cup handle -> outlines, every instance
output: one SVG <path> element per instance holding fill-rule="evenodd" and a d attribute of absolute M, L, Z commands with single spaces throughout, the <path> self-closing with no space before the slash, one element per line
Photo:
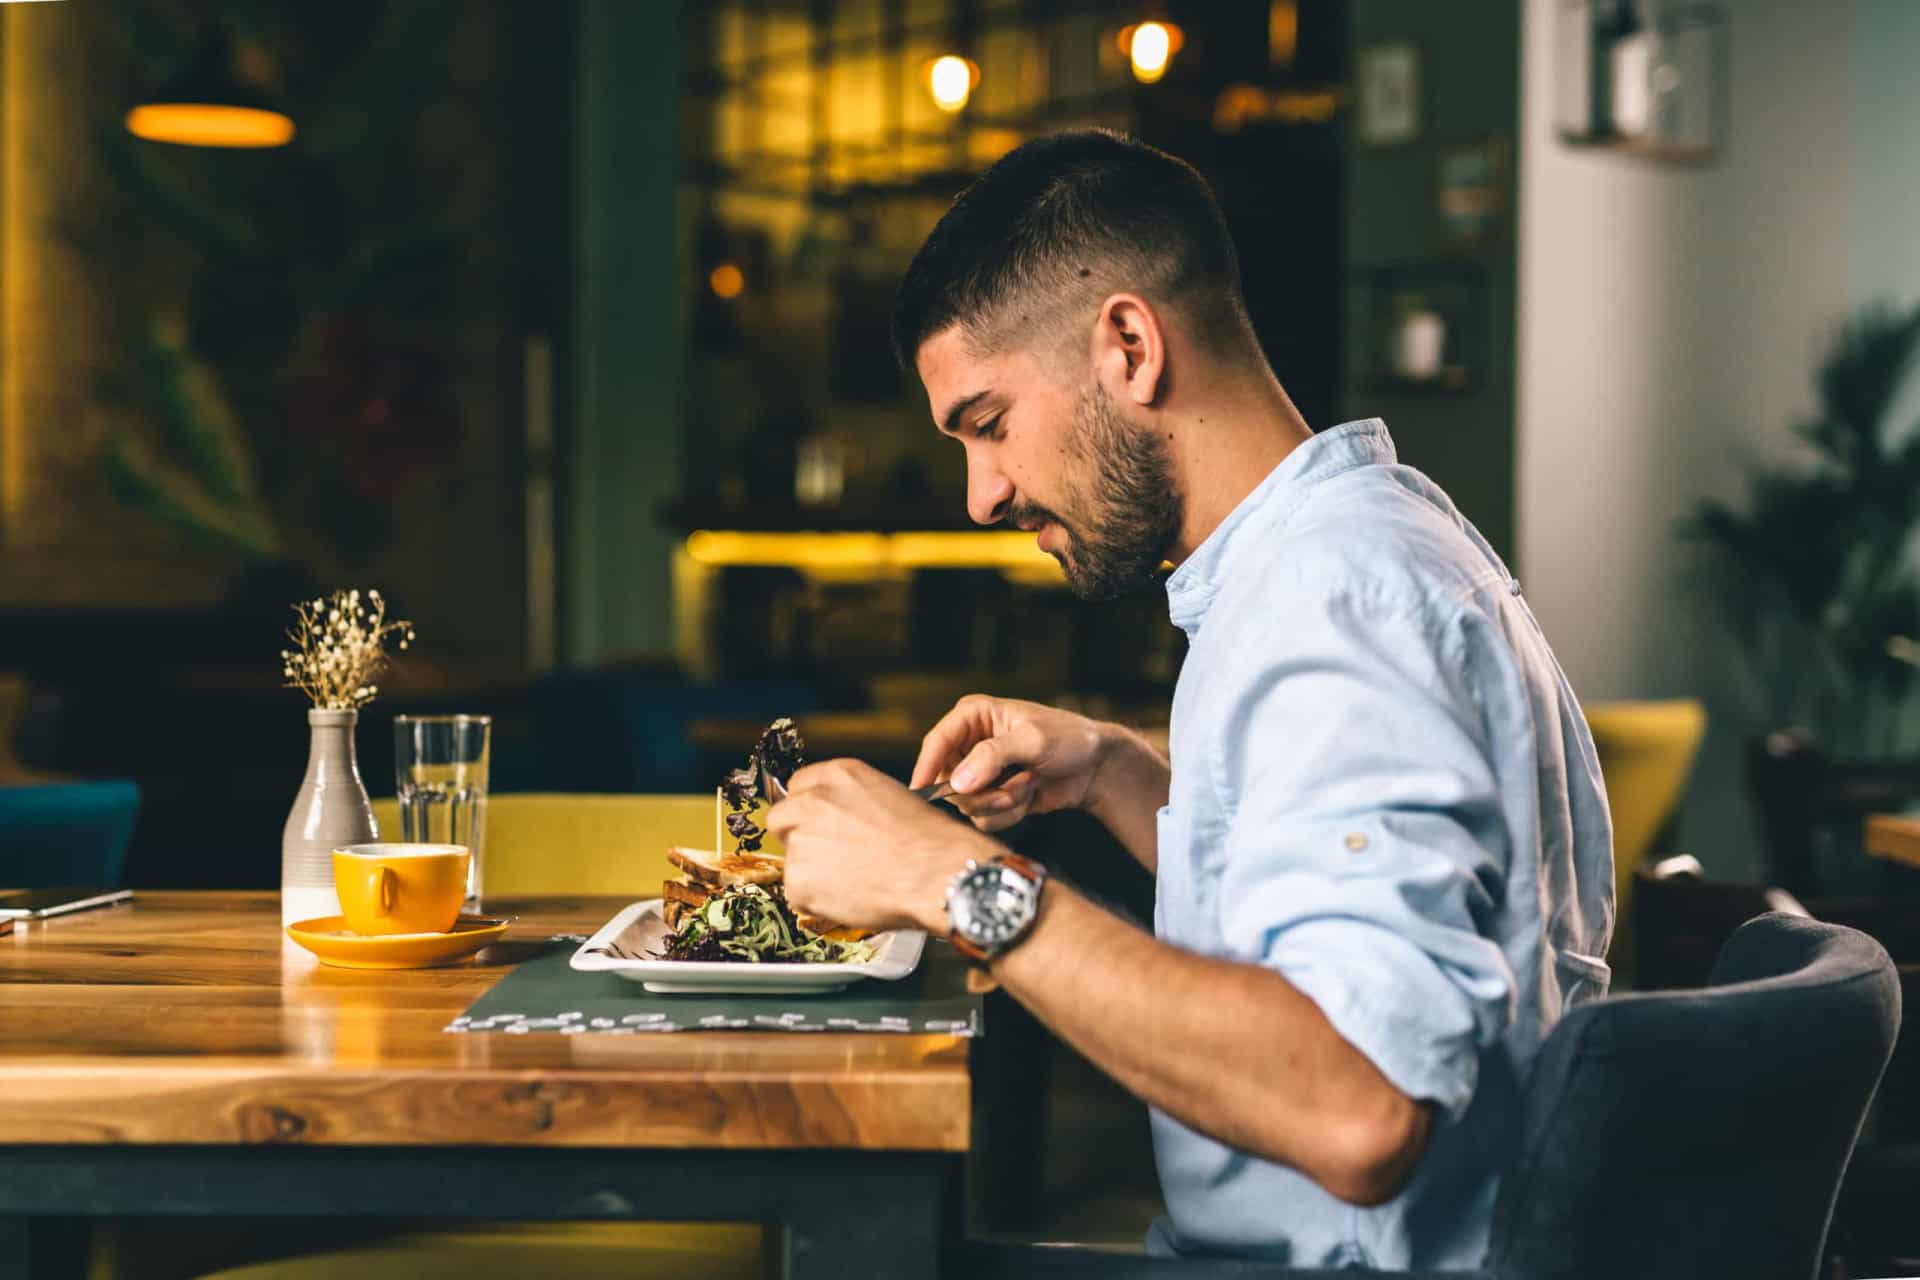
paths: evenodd
<path fill-rule="evenodd" d="M 394 907 L 397 885 L 397 877 L 391 868 L 386 866 L 374 867 L 370 896 L 376 917 L 383 918 L 389 915 Z"/>

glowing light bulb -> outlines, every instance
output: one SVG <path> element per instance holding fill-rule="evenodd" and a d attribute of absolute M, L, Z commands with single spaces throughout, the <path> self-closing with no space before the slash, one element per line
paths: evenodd
<path fill-rule="evenodd" d="M 944 55 L 932 61 L 928 73 L 928 83 L 935 105 L 943 111 L 951 113 L 960 111 L 968 102 L 974 83 L 975 72 L 971 64 L 965 59 L 955 55 Z"/>
<path fill-rule="evenodd" d="M 1158 22 L 1144 22 L 1133 28 L 1128 51 L 1134 76 L 1141 83 L 1155 83 L 1164 76 L 1175 46 L 1173 36 L 1166 25 Z"/>
<path fill-rule="evenodd" d="M 148 140 L 204 147 L 263 148 L 287 145 L 296 131 L 292 119 L 276 111 L 211 103 L 154 103 L 133 107 L 124 118 L 128 132 Z"/>
<path fill-rule="evenodd" d="M 713 268 L 709 277 L 710 288 L 715 295 L 724 300 L 730 300 L 739 296 L 744 288 L 744 276 L 741 268 L 731 261 L 723 261 Z"/>

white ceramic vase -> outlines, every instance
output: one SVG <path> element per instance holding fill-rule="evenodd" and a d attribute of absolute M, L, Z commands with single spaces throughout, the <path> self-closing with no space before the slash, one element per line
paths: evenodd
<path fill-rule="evenodd" d="M 333 886 L 332 851 L 340 846 L 377 840 L 377 827 L 366 791 L 358 772 L 354 741 L 358 711 L 315 709 L 307 712 L 311 732 L 309 763 L 282 834 L 282 924 L 339 914 L 340 908 Z"/>

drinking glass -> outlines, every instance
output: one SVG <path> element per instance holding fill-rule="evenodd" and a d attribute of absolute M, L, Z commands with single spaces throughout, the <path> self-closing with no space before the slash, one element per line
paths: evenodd
<path fill-rule="evenodd" d="M 490 755 L 491 717 L 470 715 L 404 716 L 394 717 L 396 788 L 404 841 L 463 845 L 472 851 L 464 911 L 481 909 L 484 879 L 484 841 Z"/>

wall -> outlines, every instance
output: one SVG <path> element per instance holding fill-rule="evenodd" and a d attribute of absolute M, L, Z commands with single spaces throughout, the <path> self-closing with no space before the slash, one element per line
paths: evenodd
<path fill-rule="evenodd" d="M 1920 78 L 1913 73 L 1920 56 L 1920 5 L 1908 0 L 1852 0 L 1851 76 L 1850 289 L 1856 307 L 1881 303 L 1911 306 L 1920 303 L 1920 238 L 1915 229 L 1920 217 L 1920 163 L 1916 163 L 1913 123 L 1920 118 Z M 1896 421 L 1920 422 L 1920 378 L 1914 378 L 1892 408 Z"/>
<path fill-rule="evenodd" d="M 0 298 L 0 607 L 117 604 L 172 606 L 212 603 L 232 567 L 114 500 L 100 459 L 109 420 L 91 386 L 111 329 L 108 307 L 88 258 L 61 229 L 70 209 L 102 200 L 105 185 L 88 150 L 44 122 L 72 118 L 89 51 L 86 25 L 72 5 L 7 6 L 0 19 L 4 66 L 0 73 Z"/>
<path fill-rule="evenodd" d="M 417 169 L 398 182 L 346 148 L 309 143 L 308 162 L 340 186 L 295 186 L 297 170 L 278 152 L 201 153 L 178 167 L 180 205 L 221 210 L 237 221 L 273 208 L 262 234 L 276 251 L 323 240 L 286 230 L 313 188 L 335 195 L 337 227 L 349 248 L 359 251 L 389 224 L 366 218 L 370 204 L 417 234 L 420 187 L 432 188 L 432 228 L 458 236 L 458 263 L 431 281 L 434 298 L 458 298 L 450 318 L 420 323 L 424 356 L 410 342 L 341 343 L 347 354 L 313 361 L 317 390 L 248 399 L 234 394 L 236 370 L 276 377 L 282 352 L 217 367 L 263 477 L 277 460 L 278 485 L 262 484 L 294 570 L 199 543 L 115 495 L 106 460 L 112 433 L 126 430 L 175 467 L 184 453 L 149 415 L 114 403 L 102 384 L 135 366 L 130 317 L 182 312 L 207 278 L 202 251 L 164 202 L 137 197 L 115 180 L 105 147 L 123 104 L 145 89 L 119 42 L 86 5 L 26 4 L 0 10 L 0 517 L 0 609 L 184 609 L 222 605 L 250 625 L 262 682 L 275 681 L 281 603 L 315 586 L 378 586 L 419 629 L 414 664 L 449 663 L 512 672 L 522 666 L 525 634 L 517 418 L 504 275 L 511 246 L 501 190 L 504 156 L 483 128 L 500 114 L 504 65 L 499 4 L 464 7 L 441 48 L 447 68 L 426 67 L 431 96 L 416 120 L 382 123 Z M 325 333 L 331 319 L 387 321 L 431 310 L 417 299 L 340 302 L 348 272 L 319 269 L 314 254 L 265 255 L 269 278 L 290 279 L 303 336 Z M 345 504 L 326 464 L 363 440 L 375 488 L 396 487 L 363 506 Z M 445 395 L 457 440 L 449 444 L 409 419 L 419 397 Z M 355 16 L 309 6 L 304 34 L 321 47 Z M 224 315 L 274 292 L 254 286 L 222 297 Z M 322 88 L 346 83 L 324 55 L 323 87 L 306 89 L 334 107 Z M 316 134 L 351 128 L 322 110 Z M 383 520 L 385 537 L 361 536 Z"/>
<path fill-rule="evenodd" d="M 1439 210 L 1438 180 L 1441 157 L 1452 146 L 1489 143 L 1510 145 L 1515 131 L 1517 6 L 1512 0 L 1478 0 L 1472 4 L 1435 4 L 1428 0 L 1355 0 L 1349 19 L 1357 80 L 1360 58 L 1371 45 L 1412 43 L 1419 55 L 1420 126 L 1416 138 L 1380 146 L 1361 142 L 1349 112 L 1346 202 L 1350 308 L 1365 306 L 1351 286 L 1362 270 L 1442 263 L 1462 265 L 1481 273 L 1485 291 L 1480 303 L 1487 359 L 1474 394 L 1402 394 L 1378 385 L 1365 374 L 1380 363 L 1350 309 L 1347 373 L 1340 418 L 1384 417 L 1403 460 L 1435 478 L 1503 556 L 1513 555 L 1513 366 L 1514 254 L 1510 214 L 1498 217 L 1483 237 L 1467 242 L 1448 230 Z"/>
<path fill-rule="evenodd" d="M 1520 570 L 1534 609 L 1583 700 L 1698 695 L 1708 702 L 1711 728 L 1682 823 L 1681 842 L 1718 875 L 1749 879 L 1761 865 L 1741 775 L 1744 744 L 1764 725 L 1737 677 L 1733 638 L 1722 633 L 1700 563 L 1674 534 L 1701 497 L 1743 494 L 1741 460 L 1779 456 L 1789 448 L 1788 423 L 1811 406 L 1810 373 L 1850 300 L 1855 268 L 1849 254 L 1852 148 L 1848 9 L 1793 0 L 1735 0 L 1731 3 L 1730 134 L 1717 164 L 1691 169 L 1563 146 L 1553 135 L 1551 101 L 1554 0 L 1524 0 L 1516 449 Z M 1881 231 L 1914 266 L 1910 213 Z M 1882 122 L 1910 139 L 1912 112 Z M 1920 7 L 1887 0 L 1881 16 Z"/>
<path fill-rule="evenodd" d="M 1920 300 L 1920 235 L 1916 235 L 1916 215 L 1920 213 L 1920 163 L 1916 163 L 1914 124 L 1920 117 L 1920 78 L 1915 73 L 1920 57 L 1920 5 L 1908 0 L 1852 0 L 1851 149 L 1850 284 L 1853 297 L 1860 302 L 1886 298 L 1908 304 Z"/>
<path fill-rule="evenodd" d="M 587 0 L 580 25 L 575 178 L 577 248 L 573 428 L 566 491 L 566 657 L 582 664 L 638 652 L 664 653 L 671 648 L 670 542 L 660 512 L 682 489 L 681 447 L 685 356 L 679 316 L 686 289 L 676 207 L 680 74 L 677 6 L 627 4 L 618 0 Z"/>

